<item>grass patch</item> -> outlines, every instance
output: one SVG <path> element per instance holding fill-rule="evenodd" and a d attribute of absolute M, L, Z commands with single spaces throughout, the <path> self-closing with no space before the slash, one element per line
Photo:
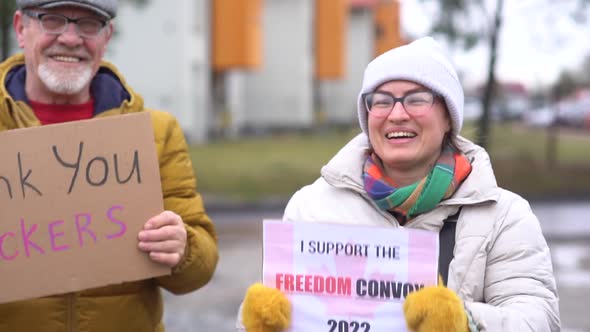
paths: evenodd
<path fill-rule="evenodd" d="M 299 188 L 313 182 L 319 176 L 321 167 L 345 144 L 360 131 L 355 129 L 301 134 L 293 133 L 260 137 L 249 137 L 236 140 L 218 141 L 206 145 L 190 147 L 190 153 L 197 176 L 199 191 L 210 197 L 218 197 L 249 202 L 267 198 L 288 198 Z M 498 182 L 501 186 L 527 197 L 590 196 L 590 132 L 582 133 L 560 130 L 557 143 L 557 165 L 551 168 L 546 162 L 547 131 L 543 129 L 530 129 L 522 126 L 505 124 L 493 126 L 490 147 L 490 154 Z M 462 134 L 472 139 L 475 137 L 475 127 L 467 123 Z"/>
<path fill-rule="evenodd" d="M 529 198 L 563 198 L 590 197 L 590 132 L 567 129 L 558 129 L 557 134 L 555 156 L 552 166 L 548 158 L 549 134 L 547 129 L 529 128 L 516 124 L 498 124 L 493 127 L 489 151 L 494 169 L 499 185 Z M 470 138 L 474 138 L 475 128 L 471 125 L 467 125 L 463 134 Z"/>
<path fill-rule="evenodd" d="M 336 131 L 320 134 L 291 134 L 244 138 L 233 141 L 216 142 L 201 146 L 191 146 L 190 151 L 192 160 L 197 176 L 199 190 L 211 196 L 215 196 L 246 201 L 253 201 L 268 197 L 288 197 L 299 188 L 312 182 L 319 176 L 320 169 L 344 144 L 358 133 L 357 131 Z"/>

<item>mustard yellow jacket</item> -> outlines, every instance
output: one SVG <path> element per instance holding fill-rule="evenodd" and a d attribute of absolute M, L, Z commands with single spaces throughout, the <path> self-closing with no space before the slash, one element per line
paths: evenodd
<path fill-rule="evenodd" d="M 72 293 L 4 304 L 0 304 L 0 332 L 37 331 L 49 332 L 84 331 L 100 332 L 165 331 L 162 323 L 163 305 L 160 287 L 176 294 L 188 293 L 205 285 L 211 278 L 218 260 L 217 242 L 214 226 L 204 210 L 202 199 L 196 191 L 196 182 L 183 133 L 173 116 L 164 112 L 145 109 L 142 98 L 129 87 L 113 65 L 104 62 L 92 84 L 92 88 L 95 101 L 95 117 L 112 116 L 135 112 L 149 112 L 152 118 L 159 162 L 163 196 L 165 209 L 174 211 L 184 219 L 188 235 L 188 239 L 185 257 L 169 276 L 131 282 Z M 0 131 L 42 125 L 28 105 L 24 90 L 24 56 L 16 55 L 0 63 Z"/>

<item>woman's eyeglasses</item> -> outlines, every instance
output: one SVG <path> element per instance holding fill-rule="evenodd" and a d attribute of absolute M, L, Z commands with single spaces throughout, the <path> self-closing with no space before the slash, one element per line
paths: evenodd
<path fill-rule="evenodd" d="M 376 92 L 366 93 L 362 95 L 366 108 L 372 115 L 380 117 L 387 117 L 393 109 L 396 103 L 400 102 L 403 106 L 406 112 L 412 115 L 420 115 L 429 111 L 432 107 L 438 95 L 431 91 L 420 91 L 412 92 L 398 98 L 387 92 L 376 91 Z"/>

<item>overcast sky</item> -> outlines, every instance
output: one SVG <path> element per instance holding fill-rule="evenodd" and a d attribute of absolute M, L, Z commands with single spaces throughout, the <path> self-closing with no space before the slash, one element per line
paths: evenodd
<path fill-rule="evenodd" d="M 530 88 L 551 84 L 556 80 L 563 69 L 577 69 L 586 56 L 590 55 L 590 14 L 586 23 L 576 24 L 569 13 L 575 12 L 576 0 L 504 0 L 504 23 L 500 37 L 498 62 L 496 74 L 502 81 L 520 81 Z M 449 49 L 457 67 L 462 73 L 466 85 L 470 85 L 484 80 L 487 74 L 488 47 L 480 46 L 468 52 Z M 430 17 L 434 13 L 419 0 L 402 0 L 402 28 L 408 35 L 418 37 L 428 34 L 430 26 Z M 495 0 L 489 0 L 490 4 L 495 4 Z"/>

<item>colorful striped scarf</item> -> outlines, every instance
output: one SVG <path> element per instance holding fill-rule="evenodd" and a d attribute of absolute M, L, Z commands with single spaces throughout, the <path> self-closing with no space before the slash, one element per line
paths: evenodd
<path fill-rule="evenodd" d="M 364 186 L 367 193 L 381 209 L 391 212 L 399 219 L 402 224 L 420 214 L 432 210 L 439 202 L 452 196 L 457 188 L 461 184 L 471 171 L 471 165 L 465 156 L 449 146 L 444 149 L 430 173 L 420 181 L 405 187 L 397 187 L 392 179 L 384 174 L 379 157 L 373 153 L 368 156 L 365 163 L 363 172 Z"/>

